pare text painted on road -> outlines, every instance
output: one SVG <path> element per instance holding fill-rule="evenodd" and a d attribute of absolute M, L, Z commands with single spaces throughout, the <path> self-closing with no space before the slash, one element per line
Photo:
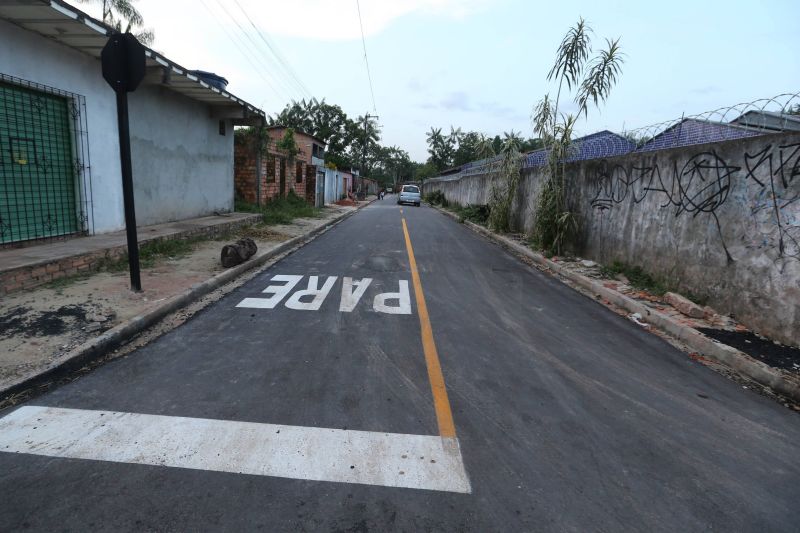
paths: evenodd
<path fill-rule="evenodd" d="M 304 279 L 304 275 L 276 275 L 271 278 L 270 283 L 262 292 L 269 297 L 248 297 L 239 302 L 235 307 L 257 309 L 274 309 L 282 303 L 285 308 L 306 311 L 318 311 L 338 283 L 338 276 L 326 276 L 320 287 L 320 276 L 310 275 L 305 285 L 299 283 Z M 394 292 L 382 292 L 375 294 L 371 301 L 373 310 L 379 313 L 408 315 L 412 314 L 408 280 L 398 280 L 398 290 Z M 341 277 L 339 308 L 339 312 L 352 312 L 357 307 L 372 283 L 373 278 L 363 278 Z"/>

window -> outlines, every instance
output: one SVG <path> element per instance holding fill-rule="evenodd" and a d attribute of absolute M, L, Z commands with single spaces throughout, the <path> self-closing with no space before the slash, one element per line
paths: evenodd
<path fill-rule="evenodd" d="M 224 136 L 226 135 L 226 124 L 224 120 L 220 120 L 219 123 L 219 135 Z"/>
<path fill-rule="evenodd" d="M 303 162 L 297 160 L 296 165 L 295 177 L 297 183 L 301 183 L 303 180 Z"/>

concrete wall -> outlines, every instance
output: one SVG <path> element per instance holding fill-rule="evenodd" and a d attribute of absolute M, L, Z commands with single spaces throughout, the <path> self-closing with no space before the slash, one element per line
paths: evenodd
<path fill-rule="evenodd" d="M 325 186 L 324 195 L 326 204 L 330 204 L 339 201 L 346 192 L 346 177 L 351 175 L 349 173 L 345 174 L 343 171 L 324 168 L 325 174 Z"/>
<path fill-rule="evenodd" d="M 211 118 L 207 106 L 161 87 L 142 86 L 129 98 L 137 225 L 145 225 L 233 210 L 233 130 L 230 123 L 226 124 L 227 136 L 219 136 L 219 120 Z M 0 20 L 0 73 L 85 96 L 91 175 L 92 207 L 93 217 L 90 221 L 89 233 L 102 233 L 123 229 L 124 221 L 115 94 L 103 79 L 99 61 L 82 53 L 6 22 Z"/>
<path fill-rule="evenodd" d="M 678 285 L 683 290 L 705 297 L 720 313 L 730 313 L 754 330 L 784 342 L 800 345 L 800 134 L 776 134 L 734 141 L 628 155 L 611 159 L 586 161 L 568 166 L 569 200 L 583 221 L 579 254 L 606 264 L 616 260 L 641 267 Z M 436 179 L 425 182 L 425 191 L 441 190 L 450 202 L 486 204 L 492 180 L 484 174 L 452 180 Z M 524 171 L 513 209 L 512 223 L 517 231 L 527 231 L 532 225 L 537 193 L 543 179 L 541 168 Z"/>
<path fill-rule="evenodd" d="M 115 94 L 102 78 L 98 61 L 86 55 L 11 24 L 0 20 L 0 72 L 23 79 L 85 96 L 87 111 L 86 115 L 91 166 L 93 210 L 93 223 L 89 229 L 92 234 L 117 230 L 124 227 L 124 217 L 121 184 Z"/>
<path fill-rule="evenodd" d="M 219 119 L 211 117 L 207 106 L 162 87 L 145 85 L 129 96 L 131 150 L 133 167 L 137 225 L 146 225 L 179 220 L 233 210 L 234 185 L 233 176 L 233 127 L 227 120 L 224 136 L 219 134 Z"/>

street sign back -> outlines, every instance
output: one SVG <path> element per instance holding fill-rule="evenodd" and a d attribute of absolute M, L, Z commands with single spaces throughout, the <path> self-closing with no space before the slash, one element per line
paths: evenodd
<path fill-rule="evenodd" d="M 145 73 L 145 49 L 131 33 L 119 33 L 111 36 L 101 52 L 102 72 L 104 78 L 111 87 L 117 92 L 133 92 L 142 80 Z"/>

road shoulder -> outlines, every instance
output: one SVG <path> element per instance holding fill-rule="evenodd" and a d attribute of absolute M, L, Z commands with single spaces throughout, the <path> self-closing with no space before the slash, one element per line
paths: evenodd
<path fill-rule="evenodd" d="M 501 246 L 526 263 L 530 262 L 540 269 L 551 274 L 557 279 L 617 312 L 622 311 L 626 314 L 637 315 L 640 323 L 656 329 L 662 336 L 666 336 L 695 359 L 705 364 L 711 361 L 713 367 L 721 365 L 731 373 L 766 388 L 779 397 L 779 402 L 800 411 L 800 380 L 796 376 L 757 360 L 743 352 L 709 337 L 692 327 L 672 317 L 564 266 L 503 235 L 499 235 L 480 225 L 460 219 L 456 214 L 433 205 L 436 210 L 480 235 Z"/>

